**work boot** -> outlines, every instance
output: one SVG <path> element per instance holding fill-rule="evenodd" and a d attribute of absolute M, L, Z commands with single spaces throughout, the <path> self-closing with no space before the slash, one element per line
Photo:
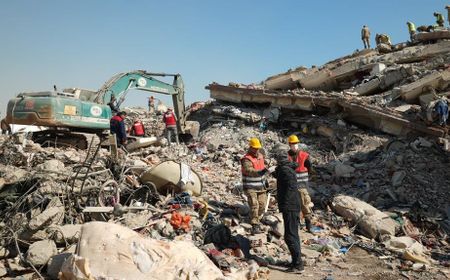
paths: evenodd
<path fill-rule="evenodd" d="M 312 226 L 311 219 L 307 218 L 305 218 L 305 223 L 307 232 L 312 233 L 313 233 L 312 228 Z"/>
<path fill-rule="evenodd" d="M 285 272 L 290 273 L 300 274 L 304 272 L 305 271 L 304 268 L 302 261 L 301 263 L 291 265 Z"/>

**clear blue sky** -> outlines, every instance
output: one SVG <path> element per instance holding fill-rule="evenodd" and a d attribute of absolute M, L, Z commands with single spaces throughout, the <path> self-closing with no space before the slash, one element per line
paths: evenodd
<path fill-rule="evenodd" d="M 203 87 L 211 82 L 227 83 L 231 81 L 247 83 L 260 81 L 271 75 L 302 65 L 306 66 L 319 65 L 362 47 L 360 32 L 362 25 L 367 24 L 372 32 L 372 45 L 374 33 L 386 33 L 391 35 L 393 43 L 406 41 L 408 37 L 406 21 L 411 20 L 417 25 L 434 24 L 433 11 L 439 11 L 447 17 L 445 6 L 450 2 L 431 0 L 382 0 L 374 1 L 352 0 L 330 1 L 318 0 L 311 1 L 289 0 L 284 1 L 264 0 L 237 0 L 215 1 L 211 0 L 173 1 L 110 0 L 106 1 L 78 0 L 47 0 L 33 1 L 16 0 L 2 2 L 0 13 L 0 111 L 4 113 L 7 100 L 19 92 L 50 90 L 55 83 L 59 88 L 78 87 L 96 90 L 113 75 L 119 72 L 140 69 L 159 72 L 180 73 L 185 81 L 187 102 L 209 99 L 209 94 Z M 133 92 L 126 101 L 127 105 L 142 105 L 149 93 Z"/>

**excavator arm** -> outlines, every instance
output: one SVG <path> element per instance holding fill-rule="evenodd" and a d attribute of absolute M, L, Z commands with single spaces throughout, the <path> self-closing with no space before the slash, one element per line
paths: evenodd
<path fill-rule="evenodd" d="M 55 130 L 67 129 L 73 132 L 100 133 L 108 129 L 111 116 L 111 111 L 108 105 L 113 95 L 118 101 L 118 106 L 122 103 L 129 91 L 133 89 L 147 91 L 172 96 L 174 111 L 177 118 L 177 126 L 182 135 L 190 136 L 196 138 L 199 131 L 199 126 L 198 122 L 187 121 L 187 113 L 185 109 L 183 80 L 179 74 L 151 73 L 140 70 L 116 74 L 97 91 L 84 90 L 78 88 L 66 89 L 62 92 L 53 91 L 22 93 L 8 102 L 6 120 L 10 124 L 33 125 L 51 128 Z M 172 84 L 166 83 L 157 79 L 157 77 L 173 77 Z"/>
<path fill-rule="evenodd" d="M 182 78 L 179 74 L 152 73 L 141 70 L 137 70 L 129 72 L 117 74 L 104 84 L 98 92 L 94 100 L 97 103 L 106 104 L 111 100 L 111 96 L 114 96 L 118 101 L 117 105 L 122 104 L 128 92 L 134 89 L 157 93 L 172 96 L 173 106 L 178 122 L 178 128 L 183 134 L 186 129 L 186 120 L 187 116 L 185 111 L 184 92 L 184 86 Z M 156 79 L 155 77 L 173 77 L 173 83 L 169 84 Z"/>

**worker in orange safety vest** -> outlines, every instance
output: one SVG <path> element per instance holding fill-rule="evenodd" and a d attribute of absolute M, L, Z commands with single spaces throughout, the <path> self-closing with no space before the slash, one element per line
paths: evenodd
<path fill-rule="evenodd" d="M 248 203 L 250 208 L 250 216 L 252 228 L 252 234 L 262 233 L 263 232 L 260 225 L 260 216 L 263 214 L 267 199 L 266 189 L 268 184 L 265 175 L 268 171 L 264 162 L 264 157 L 260 150 L 262 146 L 258 138 L 251 138 L 249 141 L 249 147 L 248 151 L 241 159 L 242 182 L 244 191 L 248 199 Z"/>
<path fill-rule="evenodd" d="M 292 135 L 288 137 L 288 141 L 290 149 L 288 152 L 289 161 L 295 162 L 299 165 L 296 170 L 296 177 L 298 185 L 298 189 L 301 201 L 301 212 L 305 220 L 306 228 L 308 232 L 312 232 L 311 226 L 312 226 L 311 222 L 312 210 L 311 208 L 312 202 L 309 194 L 307 188 L 309 180 L 309 172 L 312 168 L 308 153 L 299 149 L 299 143 L 300 141 L 296 135 Z"/>

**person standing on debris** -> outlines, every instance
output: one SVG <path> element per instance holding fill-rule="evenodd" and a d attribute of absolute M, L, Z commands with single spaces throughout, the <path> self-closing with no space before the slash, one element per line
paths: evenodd
<path fill-rule="evenodd" d="M 369 48 L 370 50 L 370 32 L 369 28 L 365 25 L 364 25 L 361 31 L 361 37 L 364 44 L 364 48 L 366 49 Z"/>
<path fill-rule="evenodd" d="M 140 120 L 136 118 L 130 130 L 130 135 L 141 137 L 143 137 L 145 134 L 145 129 L 143 124 Z"/>
<path fill-rule="evenodd" d="M 118 146 L 127 144 L 127 137 L 125 125 L 124 121 L 125 117 L 126 119 L 127 113 L 123 111 L 118 113 L 113 117 L 111 118 L 110 123 L 110 129 L 111 133 L 116 135 L 116 138 Z"/>
<path fill-rule="evenodd" d="M 301 211 L 305 220 L 306 228 L 308 232 L 312 232 L 311 223 L 311 217 L 312 213 L 311 204 L 311 199 L 307 189 L 309 178 L 309 171 L 311 171 L 312 166 L 309 157 L 308 153 L 299 149 L 299 140 L 296 135 L 292 135 L 288 137 L 288 143 L 290 148 L 288 152 L 288 157 L 289 161 L 298 163 L 296 170 L 295 168 L 297 184 L 299 196 L 301 200 Z"/>
<path fill-rule="evenodd" d="M 300 273 L 304 271 L 304 267 L 301 257 L 301 251 L 300 238 L 298 229 L 299 225 L 299 215 L 302 203 L 298 194 L 297 185 L 297 174 L 298 163 L 290 161 L 285 150 L 279 150 L 275 157 L 277 161 L 277 166 L 275 170 L 272 174 L 277 180 L 277 199 L 280 212 L 282 213 L 284 225 L 284 238 L 292 257 L 292 261 L 287 271 L 286 272 Z"/>
<path fill-rule="evenodd" d="M 258 138 L 251 138 L 249 141 L 249 148 L 247 153 L 241 158 L 241 165 L 243 189 L 247 197 L 250 208 L 250 216 L 253 234 L 262 233 L 262 230 L 260 226 L 260 216 L 263 214 L 267 199 L 266 189 L 267 181 L 264 175 L 268 172 L 264 162 L 264 157 L 260 151 L 262 146 Z"/>
<path fill-rule="evenodd" d="M 6 121 L 4 117 L 1 121 L 1 130 L 2 134 L 11 134 L 11 127 Z"/>
<path fill-rule="evenodd" d="M 164 113 L 163 118 L 166 128 L 166 136 L 170 147 L 171 143 L 172 133 L 175 137 L 176 143 L 179 144 L 178 133 L 177 128 L 177 124 L 176 122 L 177 120 L 172 108 L 168 108 L 168 110 Z"/>
<path fill-rule="evenodd" d="M 111 98 L 109 103 L 106 104 L 110 107 L 110 108 L 113 114 L 114 113 L 116 114 L 119 113 L 119 109 L 120 110 L 116 103 L 116 99 L 114 95 L 111 95 Z"/>
<path fill-rule="evenodd" d="M 408 27 L 409 35 L 410 33 L 410 39 L 412 43 L 413 39 L 413 38 L 416 33 L 416 28 L 414 24 L 414 23 L 408 21 L 407 23 Z"/>
<path fill-rule="evenodd" d="M 450 5 L 448 5 L 444 8 L 447 9 L 448 14 L 448 18 L 447 19 L 449 23 L 450 26 Z"/>
<path fill-rule="evenodd" d="M 445 21 L 444 16 L 440 13 L 434 12 L 434 14 L 433 14 L 436 18 L 436 22 L 438 26 L 443 27 L 444 27 L 444 23 Z"/>
<path fill-rule="evenodd" d="M 150 96 L 148 103 L 149 111 L 152 114 L 154 114 L 155 110 L 155 101 L 153 96 Z"/>

